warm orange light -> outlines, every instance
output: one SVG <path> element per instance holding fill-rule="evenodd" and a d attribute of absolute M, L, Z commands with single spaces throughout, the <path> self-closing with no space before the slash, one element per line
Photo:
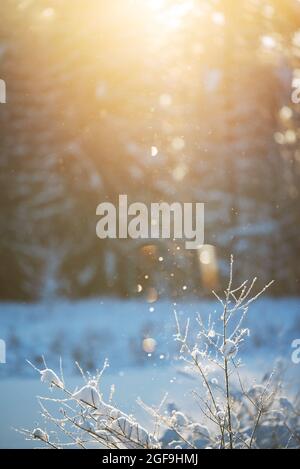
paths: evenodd
<path fill-rule="evenodd" d="M 218 289 L 219 285 L 219 272 L 216 251 L 215 247 L 211 245 L 204 245 L 198 249 L 198 256 L 201 276 L 202 278 L 202 283 L 204 287 L 209 290 L 214 289 Z"/>

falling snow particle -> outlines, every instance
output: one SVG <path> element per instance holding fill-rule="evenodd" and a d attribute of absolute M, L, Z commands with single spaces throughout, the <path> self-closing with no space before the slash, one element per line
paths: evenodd
<path fill-rule="evenodd" d="M 274 49 L 276 45 L 276 43 L 275 39 L 271 36 L 264 36 L 261 38 L 261 42 L 264 48 L 269 49 Z"/>
<path fill-rule="evenodd" d="M 212 15 L 212 19 L 213 23 L 219 26 L 221 26 L 225 24 L 225 18 L 223 14 L 224 13 L 218 12 L 214 12 Z"/>
<path fill-rule="evenodd" d="M 178 151 L 180 151 L 184 149 L 185 145 L 184 139 L 180 137 L 175 137 L 172 141 L 172 146 L 173 150 Z"/>
<path fill-rule="evenodd" d="M 151 338 L 147 338 L 143 340 L 143 344 L 142 345 L 143 349 L 146 353 L 151 354 L 155 351 L 156 347 L 157 344 L 155 339 Z"/>
<path fill-rule="evenodd" d="M 152 157 L 156 157 L 158 154 L 158 148 L 156 146 L 152 146 L 151 149 L 151 155 Z"/>
<path fill-rule="evenodd" d="M 159 99 L 160 106 L 163 108 L 167 108 L 171 106 L 172 102 L 172 97 L 168 94 L 162 94 Z"/>
<path fill-rule="evenodd" d="M 55 14 L 55 10 L 54 9 L 49 7 L 49 8 L 44 9 L 42 12 L 41 16 L 45 19 L 51 19 L 53 18 Z"/>

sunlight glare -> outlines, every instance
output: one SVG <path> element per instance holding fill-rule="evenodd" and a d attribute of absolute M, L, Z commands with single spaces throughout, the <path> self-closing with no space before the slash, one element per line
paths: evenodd
<path fill-rule="evenodd" d="M 264 36 L 261 38 L 261 42 L 264 48 L 269 49 L 274 49 L 276 47 L 276 43 L 275 39 L 271 36 Z"/>
<path fill-rule="evenodd" d="M 182 23 L 184 16 L 188 14 L 194 7 L 194 0 L 188 0 L 178 3 L 174 2 L 173 5 L 166 2 L 166 0 L 144 0 L 146 5 L 152 12 L 154 16 L 155 21 L 163 25 L 166 29 L 170 30 L 174 30 L 179 29 Z"/>
<path fill-rule="evenodd" d="M 162 9 L 165 5 L 165 0 L 148 0 L 149 5 L 151 9 L 156 10 Z"/>

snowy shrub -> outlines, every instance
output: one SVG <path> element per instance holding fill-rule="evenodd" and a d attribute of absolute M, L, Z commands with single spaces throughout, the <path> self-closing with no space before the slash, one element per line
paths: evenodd
<path fill-rule="evenodd" d="M 41 381 L 49 385 L 50 389 L 51 388 L 55 386 L 61 388 L 63 387 L 63 384 L 54 371 L 48 368 L 45 369 L 40 371 L 41 379 Z"/>
<path fill-rule="evenodd" d="M 256 294 L 252 294 L 257 279 L 250 282 L 246 281 L 237 287 L 233 287 L 233 261 L 232 259 L 229 282 L 222 298 L 214 292 L 221 306 L 221 312 L 217 311 L 204 320 L 198 313 L 196 317 L 197 333 L 190 333 L 190 318 L 182 325 L 175 310 L 176 331 L 174 338 L 179 346 L 179 356 L 187 371 L 198 377 L 199 383 L 192 393 L 198 411 L 191 417 L 183 413 L 174 405 L 168 404 L 166 396 L 158 407 L 150 407 L 141 400 L 137 401 L 149 414 L 153 423 L 153 432 L 149 431 L 138 423 L 133 416 L 126 414 L 112 404 L 113 391 L 107 403 L 101 393 L 100 387 L 102 374 L 107 367 L 108 363 L 95 376 L 85 375 L 79 366 L 84 382 L 81 388 L 71 391 L 66 386 L 61 368 L 59 378 L 44 362 L 45 368 L 41 370 L 35 369 L 40 373 L 42 381 L 49 385 L 52 393 L 50 397 L 39 397 L 42 417 L 48 425 L 57 429 L 48 431 L 37 428 L 32 431 L 21 430 L 29 439 L 38 440 L 53 448 L 62 448 L 72 446 L 81 448 L 140 449 L 160 448 L 187 449 L 209 449 L 300 448 L 300 421 L 299 402 L 292 403 L 288 397 L 282 395 L 282 386 L 280 382 L 281 369 L 275 369 L 258 384 L 247 386 L 243 383 L 240 372 L 242 362 L 238 353 L 251 332 L 243 326 L 251 304 L 266 291 L 272 282 Z"/>

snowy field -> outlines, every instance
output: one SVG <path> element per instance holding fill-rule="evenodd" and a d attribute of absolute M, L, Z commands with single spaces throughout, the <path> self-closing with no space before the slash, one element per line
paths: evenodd
<path fill-rule="evenodd" d="M 112 382 L 116 385 L 116 400 L 125 411 L 136 413 L 143 419 L 143 413 L 135 402 L 140 395 L 148 404 L 157 404 L 168 390 L 169 399 L 192 413 L 190 392 L 195 385 L 194 380 L 176 359 L 177 348 L 172 336 L 175 332 L 173 311 L 175 307 L 181 319 L 194 318 L 197 312 L 205 318 L 219 308 L 215 302 L 195 300 L 184 304 L 161 301 L 151 305 L 138 301 L 124 301 L 109 299 L 95 299 L 90 301 L 67 302 L 59 301 L 48 304 L 26 304 L 6 303 L 0 305 L 0 338 L 6 341 L 8 363 L 0 365 L 1 392 L 0 409 L 1 420 L 0 433 L 0 447 L 25 447 L 33 444 L 24 442 L 23 437 L 13 431 L 12 427 L 32 427 L 38 419 L 38 407 L 34 396 L 46 391 L 39 381 L 39 377 L 26 362 L 27 358 L 39 367 L 41 354 L 45 356 L 48 365 L 58 370 L 60 356 L 63 357 L 65 376 L 70 378 L 69 385 L 74 388 L 82 382 L 73 362 L 78 361 L 84 369 L 94 370 L 102 365 L 105 358 L 109 358 L 110 366 L 103 379 L 103 391 L 108 393 Z M 279 357 L 283 361 L 290 390 L 299 388 L 300 366 L 293 365 L 291 358 L 292 351 L 291 344 L 293 340 L 300 337 L 300 298 L 272 299 L 264 298 L 251 307 L 247 326 L 251 331 L 250 341 L 241 352 L 245 365 L 244 374 L 248 380 L 260 379 L 264 373 L 272 369 Z M 154 340 L 144 342 L 147 337 Z M 148 346 L 154 350 L 149 353 Z"/>

